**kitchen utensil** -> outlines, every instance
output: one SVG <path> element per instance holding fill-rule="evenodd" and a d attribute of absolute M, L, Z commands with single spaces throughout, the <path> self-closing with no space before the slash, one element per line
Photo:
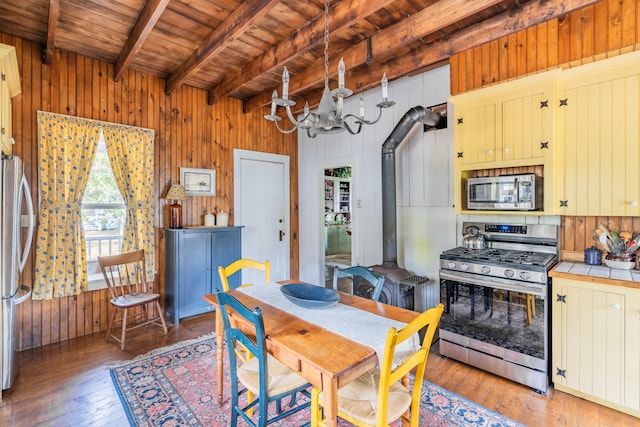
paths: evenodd
<path fill-rule="evenodd" d="M 633 237 L 631 232 L 625 231 L 623 231 L 619 233 L 619 237 L 626 243 L 628 243 L 631 239 Z"/>
<path fill-rule="evenodd" d="M 599 223 L 598 227 L 602 232 L 605 236 L 605 240 L 606 240 L 605 244 L 611 248 L 613 248 L 613 245 L 614 239 L 611 234 L 611 233 L 608 228 L 604 225 Z M 601 236 L 601 240 L 602 242 L 602 238 Z"/>
<path fill-rule="evenodd" d="M 600 265 L 602 260 L 602 252 L 594 246 L 584 250 L 584 263 L 588 265 Z"/>
<path fill-rule="evenodd" d="M 465 230 L 465 234 L 463 237 L 463 245 L 465 248 L 476 249 L 485 249 L 485 240 L 484 235 L 480 234 L 480 230 L 478 227 L 471 225 L 473 226 L 468 226 Z"/>
<path fill-rule="evenodd" d="M 635 253 L 638 249 L 640 245 L 640 234 L 636 236 L 628 242 L 627 246 L 626 253 Z"/>

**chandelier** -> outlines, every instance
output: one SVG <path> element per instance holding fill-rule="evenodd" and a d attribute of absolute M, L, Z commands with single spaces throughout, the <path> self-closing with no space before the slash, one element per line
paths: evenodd
<path fill-rule="evenodd" d="M 382 101 L 375 106 L 379 109 L 377 117 L 373 120 L 364 120 L 364 94 L 360 95 L 359 110 L 359 116 L 352 114 L 343 115 L 343 107 L 344 99 L 352 95 L 353 91 L 345 87 L 344 79 L 345 75 L 345 65 L 342 58 L 338 66 L 338 87 L 331 92 L 329 88 L 329 0 L 324 1 L 324 90 L 318 108 L 314 111 L 310 111 L 308 101 L 304 107 L 302 117 L 296 120 L 290 108 L 296 105 L 295 101 L 288 99 L 290 75 L 285 65 L 282 77 L 283 86 L 282 98 L 278 98 L 277 90 L 274 90 L 272 95 L 271 112 L 263 117 L 269 121 L 273 121 L 280 132 L 288 134 L 300 129 L 306 130 L 309 137 L 314 138 L 319 134 L 328 134 L 339 133 L 346 130 L 352 135 L 360 133 L 363 124 L 370 125 L 377 123 L 381 116 L 383 108 L 387 108 L 392 106 L 396 103 L 388 99 L 388 80 L 385 72 L 381 81 L 382 93 Z M 289 129 L 283 129 L 278 123 L 283 119 L 276 114 L 278 107 L 284 107 L 289 121 L 294 125 Z M 347 123 L 347 119 L 352 120 L 352 124 Z"/>

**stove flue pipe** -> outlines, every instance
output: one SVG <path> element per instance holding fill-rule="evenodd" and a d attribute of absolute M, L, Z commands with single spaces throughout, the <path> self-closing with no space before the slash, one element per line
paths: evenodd
<path fill-rule="evenodd" d="M 416 106 L 407 111 L 382 145 L 382 203 L 383 225 L 383 267 L 397 268 L 397 229 L 396 206 L 396 188 L 395 155 L 396 150 L 416 123 L 421 123 L 433 126 L 441 119 L 439 114 L 420 106 Z"/>

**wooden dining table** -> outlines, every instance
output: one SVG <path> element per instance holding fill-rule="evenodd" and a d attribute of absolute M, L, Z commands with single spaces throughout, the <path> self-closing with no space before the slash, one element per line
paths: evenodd
<path fill-rule="evenodd" d="M 324 413 L 327 427 L 337 426 L 338 402 L 338 389 L 350 382 L 368 370 L 377 366 L 379 359 L 374 349 L 298 317 L 246 294 L 239 290 L 232 290 L 228 292 L 249 308 L 261 307 L 265 329 L 267 351 L 284 364 L 302 376 L 314 386 L 323 391 Z M 377 302 L 357 296 L 340 292 L 340 303 L 407 324 L 419 314 L 413 311 Z M 216 309 L 217 374 L 217 384 L 218 402 L 222 405 L 223 380 L 224 331 L 222 317 Z M 242 319 L 230 312 L 230 317 L 239 327 L 250 329 L 250 325 L 242 323 Z M 214 294 L 208 294 L 202 298 L 217 308 L 217 301 Z M 293 281 L 283 281 L 279 284 L 285 284 Z"/>

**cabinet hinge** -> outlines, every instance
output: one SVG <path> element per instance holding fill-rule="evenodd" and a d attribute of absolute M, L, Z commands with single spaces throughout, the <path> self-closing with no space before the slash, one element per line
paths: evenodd
<path fill-rule="evenodd" d="M 6 76 L 5 73 L 2 73 L 1 76 L 2 81 L 5 81 L 6 80 Z"/>
<path fill-rule="evenodd" d="M 4 135 L 6 133 L 5 131 L 5 127 L 1 127 L 3 128 L 0 128 L 0 134 Z"/>
<path fill-rule="evenodd" d="M 549 106 L 548 104 L 548 100 L 545 100 L 540 102 L 540 108 L 545 108 Z"/>
<path fill-rule="evenodd" d="M 556 375 L 559 376 L 566 378 L 566 370 L 558 368 L 556 368 Z"/>
<path fill-rule="evenodd" d="M 566 98 L 564 99 L 560 99 L 559 102 L 559 107 L 566 106 L 568 106 L 568 99 Z"/>
<path fill-rule="evenodd" d="M 568 207 L 568 200 L 560 200 L 560 207 Z"/>
<path fill-rule="evenodd" d="M 566 295 L 563 295 L 557 294 L 557 300 L 555 301 L 560 302 L 566 303 Z"/>
<path fill-rule="evenodd" d="M 548 149 L 549 147 L 549 142 L 547 141 L 545 141 L 540 143 L 540 149 Z"/>

